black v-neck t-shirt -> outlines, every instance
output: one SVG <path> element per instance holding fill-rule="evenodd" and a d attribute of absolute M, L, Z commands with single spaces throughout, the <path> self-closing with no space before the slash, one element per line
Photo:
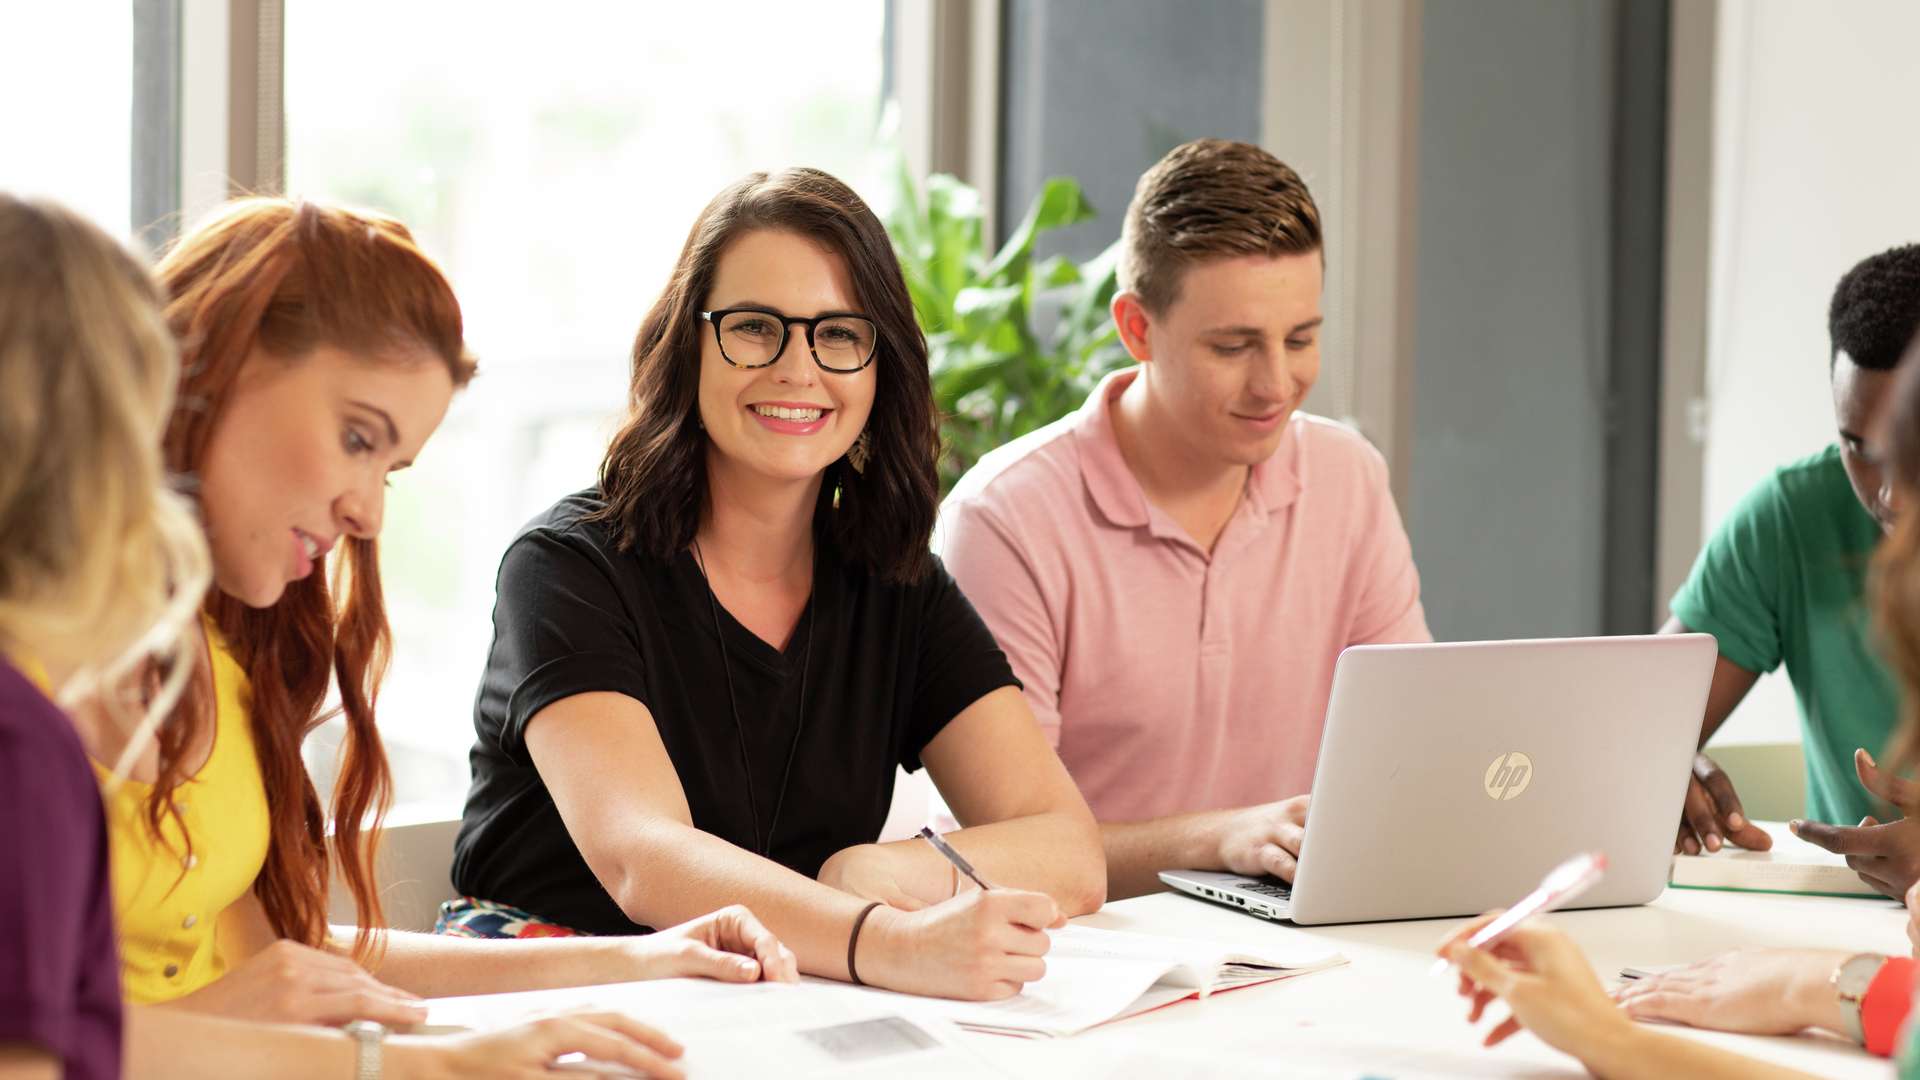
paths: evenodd
<path fill-rule="evenodd" d="M 617 552 L 608 527 L 583 520 L 603 505 L 596 490 L 569 495 L 528 525 L 508 548 L 497 575 L 493 641 L 475 705 L 476 743 L 470 755 L 473 778 L 455 848 L 453 882 L 466 895 L 503 903 L 592 934 L 646 930 L 628 920 L 582 858 L 525 747 L 526 724 L 544 708 L 569 696 L 601 690 L 623 694 L 647 706 L 677 773 L 697 828 L 759 854 L 771 829 L 771 858 L 811 878 L 835 851 L 876 839 L 890 807 L 896 766 L 919 769 L 921 751 L 953 717 L 994 689 L 1019 683 L 984 624 L 942 565 L 916 585 L 892 585 L 841 561 L 823 538 L 818 545 L 813 592 L 784 651 L 764 642 L 712 601 L 704 576 L 689 552 L 667 560 L 636 551 Z"/>

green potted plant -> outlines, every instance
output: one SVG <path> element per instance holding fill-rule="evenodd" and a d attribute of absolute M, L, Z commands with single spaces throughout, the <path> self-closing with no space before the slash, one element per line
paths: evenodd
<path fill-rule="evenodd" d="M 898 169 L 895 204 L 886 221 L 929 347 L 934 393 L 943 418 L 942 490 L 946 490 L 985 453 L 1062 416 L 1081 405 L 1103 375 L 1128 361 L 1109 319 L 1108 306 L 1115 291 L 1118 242 L 1084 264 L 1060 255 L 1035 261 L 1034 241 L 1046 232 L 1093 219 L 1097 215 L 1075 180 L 1051 178 L 998 252 L 988 249 L 978 192 L 950 175 L 934 175 L 922 189 L 904 166 Z"/>

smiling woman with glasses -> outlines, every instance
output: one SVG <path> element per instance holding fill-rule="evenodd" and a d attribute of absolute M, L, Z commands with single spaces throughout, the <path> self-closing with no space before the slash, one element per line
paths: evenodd
<path fill-rule="evenodd" d="M 749 175 L 716 196 L 693 227 L 667 288 L 643 321 L 633 351 L 629 418 L 608 449 L 597 486 L 563 499 L 524 529 L 505 554 L 498 577 L 493 641 L 476 706 L 475 776 L 456 850 L 454 881 L 467 898 L 449 905 L 442 922 L 458 932 L 633 934 L 729 903 L 749 903 L 812 974 L 955 998 L 1005 998 L 1042 973 L 1047 928 L 1103 902 L 1106 872 L 1094 819 L 1031 716 L 1002 652 L 928 546 L 937 506 L 938 437 L 926 346 L 885 230 L 845 184 L 811 169 Z M 965 828 L 948 838 L 994 889 L 963 879 L 931 845 L 878 842 L 898 768 L 924 765 Z"/>

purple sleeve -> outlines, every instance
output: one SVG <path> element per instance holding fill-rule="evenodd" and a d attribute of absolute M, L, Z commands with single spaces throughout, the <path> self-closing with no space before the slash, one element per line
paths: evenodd
<path fill-rule="evenodd" d="M 28 698 L 19 683 L 0 689 L 0 1042 L 25 1042 L 48 1049 L 65 1063 L 68 1076 L 108 1075 L 117 1068 L 120 1029 L 118 962 L 113 936 L 103 817 L 99 793 L 83 751 L 65 716 L 38 694 Z"/>

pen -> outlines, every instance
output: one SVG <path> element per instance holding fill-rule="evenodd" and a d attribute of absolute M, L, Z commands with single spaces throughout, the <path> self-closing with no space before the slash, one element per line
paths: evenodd
<path fill-rule="evenodd" d="M 962 856 L 929 827 L 923 827 L 917 835 L 929 843 L 961 873 L 971 880 L 983 890 L 990 890 L 990 886 L 980 878 L 966 859 Z"/>
<path fill-rule="evenodd" d="M 1595 852 L 1577 855 L 1555 868 L 1532 891 L 1497 918 L 1476 932 L 1467 942 L 1470 947 L 1481 948 L 1495 943 L 1528 918 L 1561 907 L 1583 893 L 1603 876 L 1607 863 L 1605 854 Z M 1437 960 L 1429 972 L 1430 977 L 1445 974 L 1449 962 L 1443 957 Z"/>
<path fill-rule="evenodd" d="M 1670 970 L 1674 970 L 1675 966 L 1659 966 L 1646 968 L 1632 966 L 1622 967 L 1619 973 L 1620 979 L 1629 981 L 1656 977 Z"/>

